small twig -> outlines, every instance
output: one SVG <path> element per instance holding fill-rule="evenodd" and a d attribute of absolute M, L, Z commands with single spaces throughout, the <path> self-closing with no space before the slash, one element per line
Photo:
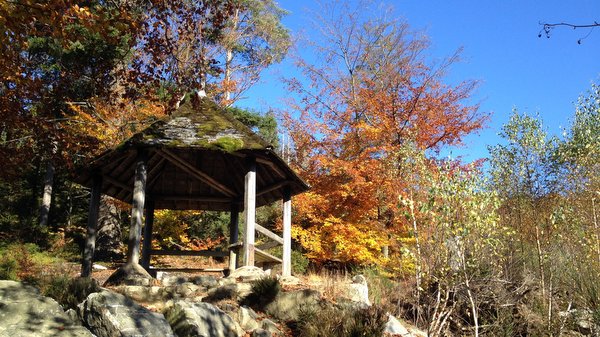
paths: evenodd
<path fill-rule="evenodd" d="M 580 25 L 562 22 L 560 23 L 544 23 L 540 22 L 539 24 L 543 26 L 542 31 L 541 29 L 537 37 L 542 37 L 543 34 L 548 38 L 550 38 L 551 32 L 555 27 L 559 27 L 561 26 L 565 27 L 569 27 L 573 29 L 584 28 L 590 28 L 590 31 L 583 37 L 577 40 L 578 45 L 591 34 L 595 27 L 599 27 L 600 23 L 595 21 L 591 24 L 586 24 Z"/>

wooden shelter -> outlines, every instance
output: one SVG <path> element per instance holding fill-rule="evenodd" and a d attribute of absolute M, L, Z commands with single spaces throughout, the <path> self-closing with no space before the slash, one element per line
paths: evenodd
<path fill-rule="evenodd" d="M 116 148 L 100 155 L 79 173 L 75 180 L 79 183 L 92 188 L 88 226 L 88 235 L 84 252 L 82 276 L 90 276 L 94 248 L 100 195 L 105 194 L 131 204 L 132 211 L 127 260 L 127 264 L 138 264 L 141 237 L 143 228 L 144 245 L 142 250 L 141 265 L 148 270 L 151 255 L 184 255 L 229 256 L 229 269 L 235 269 L 238 264 L 237 251 L 242 247 L 244 265 L 253 265 L 257 262 L 281 261 L 283 265 L 283 275 L 291 275 L 291 197 L 307 190 L 308 186 L 273 150 L 271 146 L 226 111 L 207 98 L 191 94 L 172 115 L 155 123 L 132 137 Z M 153 214 L 156 209 L 229 211 L 231 215 L 229 251 L 157 251 L 151 249 Z M 255 208 L 283 199 L 283 238 L 255 223 Z M 282 260 L 268 254 L 255 245 L 256 230 L 284 246 Z M 238 217 L 243 209 L 244 239 L 238 241 Z M 144 224 L 142 223 L 144 210 L 146 215 Z"/>

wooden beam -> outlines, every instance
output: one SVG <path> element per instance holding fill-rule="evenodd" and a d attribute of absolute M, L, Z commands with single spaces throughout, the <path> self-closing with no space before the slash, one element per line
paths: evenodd
<path fill-rule="evenodd" d="M 94 254 L 97 230 L 97 225 L 99 214 L 99 209 L 102 187 L 102 176 L 98 174 L 93 176 L 93 187 L 92 185 L 87 225 L 87 232 L 85 245 L 83 253 L 81 277 L 91 277 L 93 256 Z"/>
<path fill-rule="evenodd" d="M 290 181 L 286 180 L 285 181 L 281 181 L 266 187 L 261 190 L 257 192 L 257 197 L 276 190 L 281 188 L 290 184 Z"/>
<path fill-rule="evenodd" d="M 255 260 L 262 262 L 269 262 L 282 263 L 282 261 L 281 259 L 270 254 L 266 252 L 259 249 L 255 249 L 255 252 L 257 256 L 257 259 Z"/>
<path fill-rule="evenodd" d="M 244 255 L 244 266 L 254 266 L 254 254 L 256 210 L 256 161 L 252 158 L 248 158 L 247 167 L 247 172 L 245 176 L 244 208 L 244 230 L 245 236 L 243 249 Z"/>
<path fill-rule="evenodd" d="M 148 174 L 149 181 L 148 184 L 148 191 L 151 191 L 160 176 L 161 175 L 156 172 L 162 170 L 162 166 L 166 161 L 165 157 L 161 157 L 156 165 L 152 168 Z"/>
<path fill-rule="evenodd" d="M 142 253 L 141 266 L 148 270 L 150 265 L 152 246 L 152 236 L 154 217 L 154 212 L 155 204 L 154 199 L 148 198 L 146 205 L 146 218 L 145 225 L 143 229 L 143 242 Z"/>
<path fill-rule="evenodd" d="M 225 272 L 226 269 L 222 268 L 152 268 L 149 270 L 154 271 L 158 271 L 177 272 Z"/>
<path fill-rule="evenodd" d="M 128 152 L 125 152 L 121 154 L 112 159 L 111 162 L 107 163 L 106 165 L 102 165 L 102 169 L 106 171 L 114 172 L 116 169 L 121 168 L 121 165 L 123 165 L 123 160 L 126 160 L 132 157 L 132 153 Z"/>
<path fill-rule="evenodd" d="M 257 163 L 258 163 L 269 166 L 270 167 L 282 178 L 286 178 L 286 176 L 285 174 L 276 164 L 269 160 L 262 158 L 256 158 Z"/>
<path fill-rule="evenodd" d="M 239 238 L 239 207 L 236 202 L 231 204 L 230 219 L 229 229 L 230 235 L 229 240 L 229 244 L 233 245 L 237 243 Z M 238 257 L 239 247 L 232 248 L 229 249 L 229 270 L 232 271 L 238 268 Z"/>
<path fill-rule="evenodd" d="M 196 196 L 174 195 L 152 195 L 155 200 L 159 200 L 188 201 L 208 202 L 225 203 L 230 203 L 235 199 L 231 198 L 223 197 L 201 196 Z"/>
<path fill-rule="evenodd" d="M 102 177 L 105 181 L 122 189 L 123 190 L 130 192 L 134 191 L 133 190 L 130 186 L 128 186 L 121 182 L 107 175 L 103 175 Z"/>
<path fill-rule="evenodd" d="M 291 190 L 289 186 L 286 186 L 284 190 L 283 209 L 283 246 L 282 261 L 283 259 L 282 268 L 282 276 L 291 276 Z"/>
<path fill-rule="evenodd" d="M 199 251 L 189 250 L 151 250 L 151 255 L 172 256 L 194 256 L 217 257 L 226 257 L 230 254 L 226 251 L 217 251 L 203 250 Z"/>
<path fill-rule="evenodd" d="M 147 174 L 147 159 L 146 155 L 143 151 L 139 150 L 136 162 L 136 166 L 134 180 L 132 207 L 132 211 L 130 229 L 128 244 L 127 263 L 130 264 L 139 264 L 139 254 L 141 235 L 142 223 L 145 199 L 145 194 Z"/>
<path fill-rule="evenodd" d="M 121 175 L 123 171 L 125 171 L 135 160 L 135 152 L 131 153 L 128 153 L 126 157 L 122 160 L 118 166 L 110 171 L 111 172 L 117 175 Z"/>
<path fill-rule="evenodd" d="M 196 178 L 211 186 L 213 188 L 230 197 L 235 197 L 236 193 L 232 190 L 223 184 L 219 182 L 207 174 L 203 172 L 171 152 L 166 149 L 162 149 L 158 152 L 172 163 Z"/>
<path fill-rule="evenodd" d="M 258 224 L 255 224 L 256 231 L 257 231 L 271 239 L 279 243 L 279 244 L 283 244 L 284 242 L 284 240 L 279 236 L 262 226 Z"/>

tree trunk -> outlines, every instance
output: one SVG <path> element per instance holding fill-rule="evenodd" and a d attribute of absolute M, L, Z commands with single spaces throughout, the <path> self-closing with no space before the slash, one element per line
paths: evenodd
<path fill-rule="evenodd" d="M 419 234 L 415 212 L 414 207 L 414 197 L 412 193 L 411 194 L 410 203 L 409 207 L 412 220 L 413 232 L 414 232 L 416 253 L 417 253 L 415 264 L 415 271 L 416 291 L 416 295 L 417 311 L 415 324 L 419 317 L 421 283 L 422 271 L 421 264 L 422 260 L 420 242 Z"/>
<path fill-rule="evenodd" d="M 51 205 L 52 197 L 52 191 L 53 187 L 54 177 L 55 170 L 53 164 L 49 161 L 47 164 L 45 177 L 44 180 L 44 185 L 42 198 L 42 202 L 40 208 L 40 214 L 39 223 L 42 228 L 46 227 L 48 224 L 49 213 Z"/>
<path fill-rule="evenodd" d="M 137 159 L 134 179 L 134 183 L 131 220 L 128 244 L 127 263 L 129 265 L 139 265 L 141 233 L 143 223 L 143 216 L 145 200 L 145 195 L 147 175 L 147 163 L 146 153 L 140 152 Z"/>
<path fill-rule="evenodd" d="M 598 264 L 600 267 L 600 235 L 597 217 L 595 202 L 596 198 L 592 197 L 592 204 L 593 222 L 596 239 L 596 256 L 597 258 Z"/>
<path fill-rule="evenodd" d="M 231 80 L 232 72 L 231 65 L 233 58 L 233 41 L 236 40 L 233 36 L 236 32 L 238 26 L 239 20 L 239 9 L 235 9 L 234 14 L 232 19 L 231 38 L 231 45 L 227 46 L 226 55 L 224 75 L 225 90 L 224 93 L 224 99 L 227 105 L 231 104 L 230 103 L 231 97 Z"/>

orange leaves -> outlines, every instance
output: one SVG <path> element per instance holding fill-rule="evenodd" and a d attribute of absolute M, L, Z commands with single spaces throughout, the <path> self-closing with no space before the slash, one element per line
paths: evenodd
<path fill-rule="evenodd" d="M 397 244 L 389 250 L 405 259 L 394 237 L 399 233 L 407 234 L 406 221 L 398 204 L 399 197 L 410 185 L 419 183 L 418 170 L 412 170 L 406 162 L 416 164 L 407 148 L 421 152 L 427 149 L 439 150 L 444 145 L 459 144 L 463 136 L 480 128 L 488 115 L 479 112 L 476 105 L 466 103 L 477 82 L 468 81 L 452 86 L 443 83 L 443 73 L 458 58 L 454 55 L 437 66 L 430 66 L 422 56 L 429 42 L 422 35 L 411 33 L 405 23 L 380 19 L 368 19 L 364 21 L 347 13 L 334 13 L 331 17 L 339 17 L 338 21 L 322 23 L 321 31 L 328 32 L 318 50 L 315 65 L 300 59 L 299 63 L 307 78 L 303 80 L 295 79 L 287 82 L 299 98 L 292 103 L 285 119 L 296 148 L 296 167 L 313 188 L 310 192 L 297 197 L 296 237 L 314 260 L 336 259 L 341 261 L 367 264 L 380 262 L 383 257 L 380 251 L 383 245 Z M 418 163 L 420 170 L 429 170 L 427 160 Z"/>

